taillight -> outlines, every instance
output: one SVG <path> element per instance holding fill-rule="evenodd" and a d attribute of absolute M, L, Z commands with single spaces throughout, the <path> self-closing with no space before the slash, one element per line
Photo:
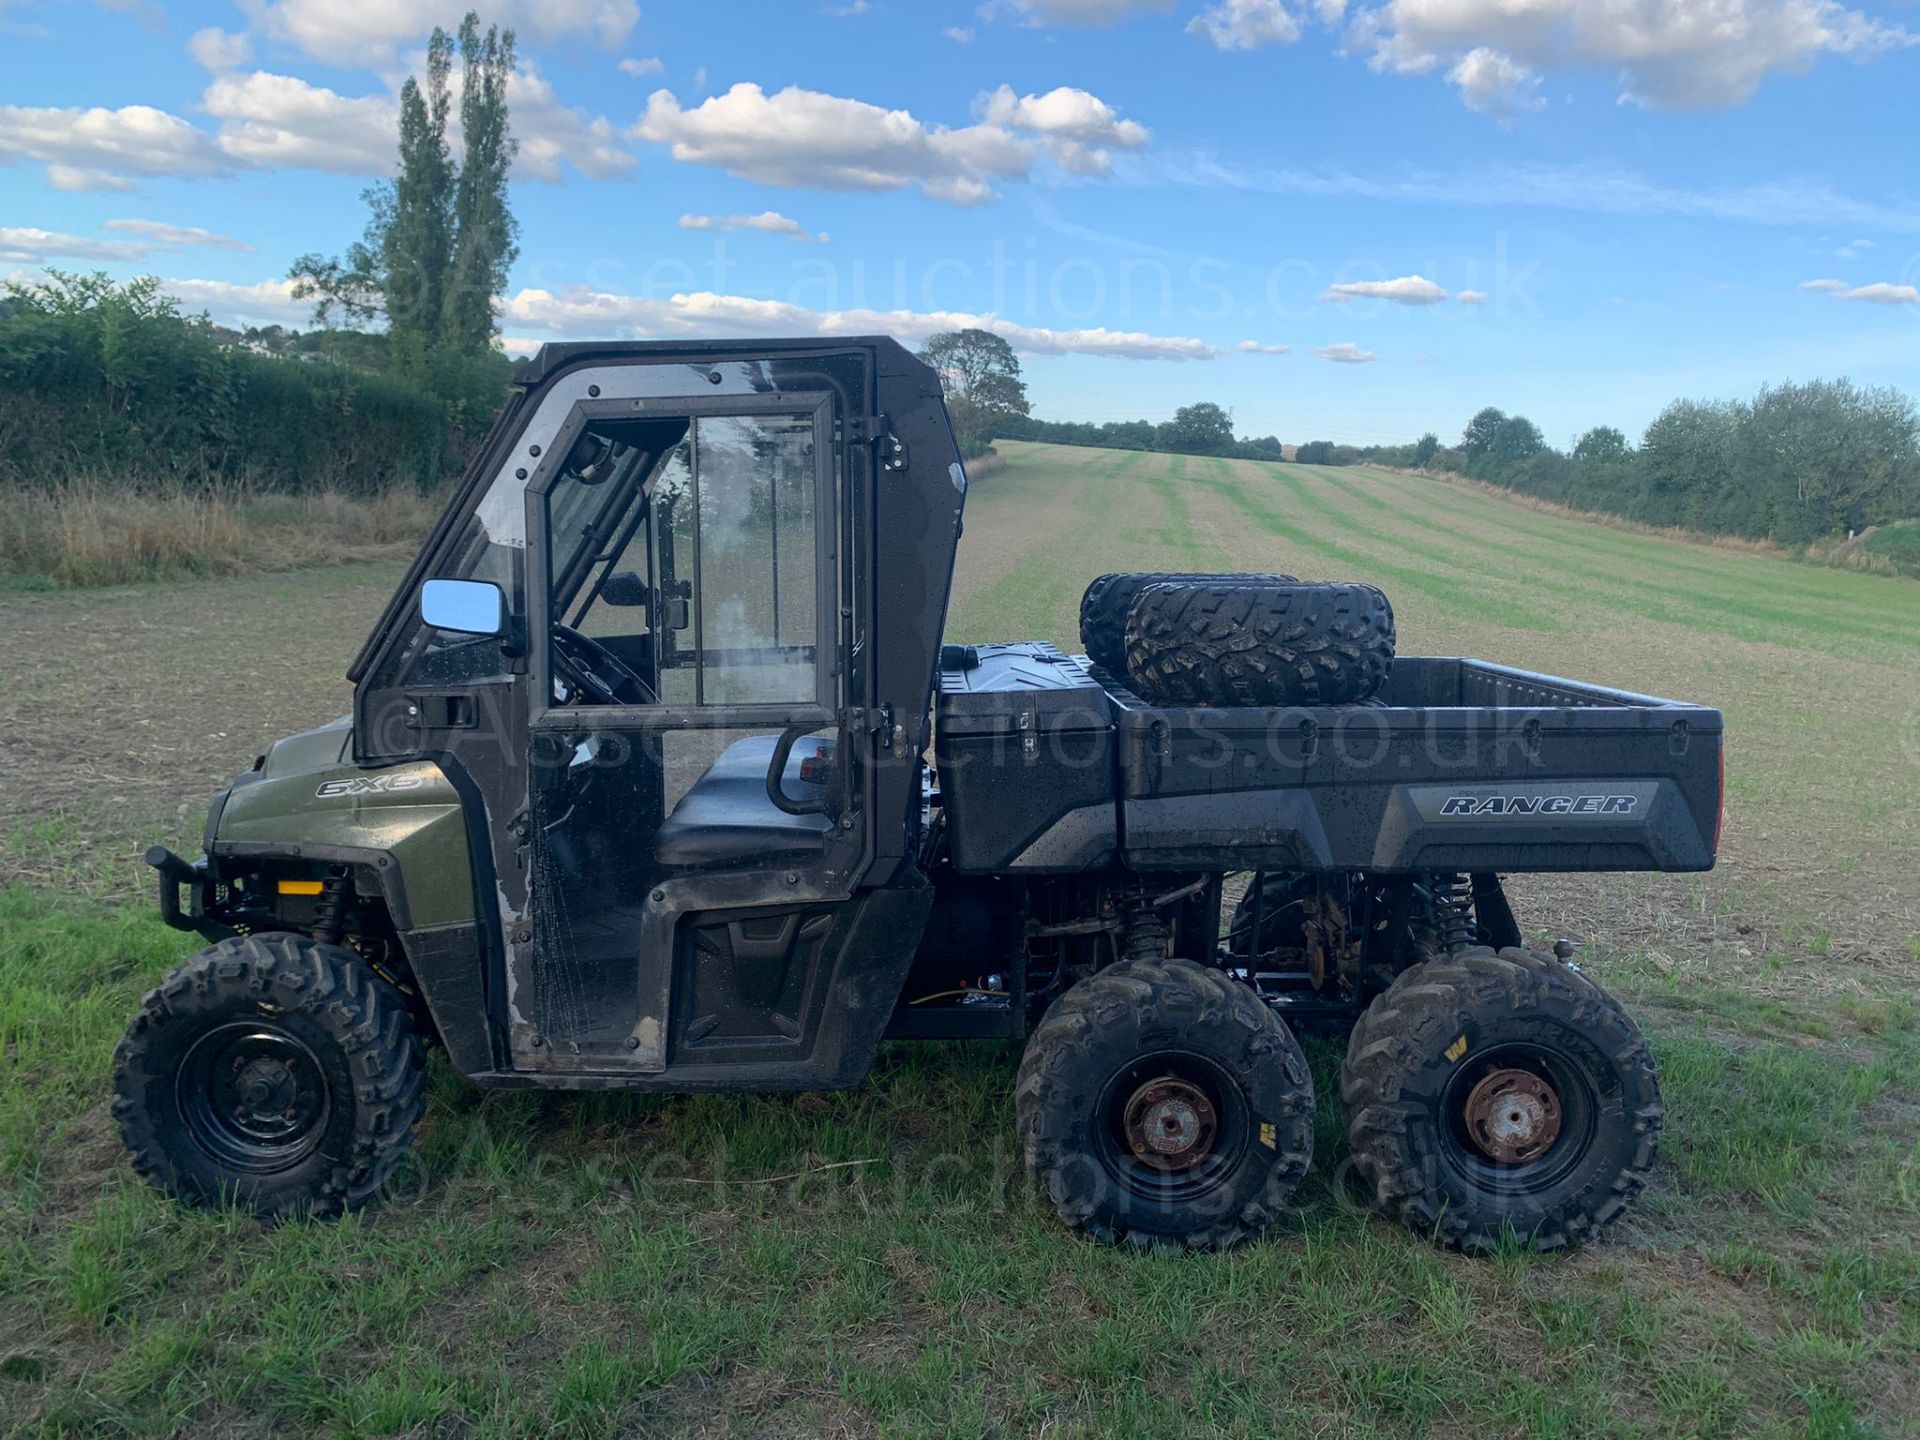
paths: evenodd
<path fill-rule="evenodd" d="M 1725 747 L 1723 739 L 1718 752 L 1718 797 L 1716 821 L 1712 847 L 1712 853 L 1717 855 L 1724 826 L 1726 805 L 1725 760 Z"/>

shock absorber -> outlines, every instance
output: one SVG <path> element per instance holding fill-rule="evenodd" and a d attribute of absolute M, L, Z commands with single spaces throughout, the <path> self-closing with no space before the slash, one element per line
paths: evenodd
<path fill-rule="evenodd" d="M 1457 873 L 1437 873 L 1431 879 L 1429 894 L 1434 928 L 1441 952 L 1450 953 L 1468 947 L 1475 938 L 1471 888 L 1465 876 Z"/>
<path fill-rule="evenodd" d="M 1122 953 L 1123 959 L 1164 959 L 1169 948 L 1170 932 L 1155 903 L 1141 887 L 1136 886 L 1123 899 L 1125 926 Z"/>
<path fill-rule="evenodd" d="M 346 913 L 352 894 L 352 876 L 349 867 L 342 865 L 330 866 L 316 905 L 313 933 L 314 938 L 329 944 L 338 944 L 342 941 Z"/>

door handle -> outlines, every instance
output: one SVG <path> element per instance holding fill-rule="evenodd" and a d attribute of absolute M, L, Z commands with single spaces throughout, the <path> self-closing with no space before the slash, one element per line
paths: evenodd
<path fill-rule="evenodd" d="M 477 724 L 477 708 L 474 695 L 466 692 L 412 694 L 406 696 L 409 728 L 434 730 L 473 729 Z"/>

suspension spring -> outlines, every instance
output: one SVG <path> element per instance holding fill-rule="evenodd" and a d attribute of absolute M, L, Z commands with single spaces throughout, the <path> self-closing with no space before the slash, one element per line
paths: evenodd
<path fill-rule="evenodd" d="M 1171 935 L 1153 900 L 1137 890 L 1125 897 L 1125 936 L 1121 952 L 1125 959 L 1161 959 L 1166 956 Z"/>
<path fill-rule="evenodd" d="M 1458 873 L 1442 874 L 1432 876 L 1429 893 L 1434 928 L 1442 953 L 1450 953 L 1465 948 L 1473 943 L 1475 933 L 1471 887 L 1466 877 Z"/>
<path fill-rule="evenodd" d="M 352 897 L 352 876 L 349 867 L 342 865 L 330 866 L 316 905 L 313 936 L 324 943 L 339 944 L 343 936 L 346 912 Z"/>

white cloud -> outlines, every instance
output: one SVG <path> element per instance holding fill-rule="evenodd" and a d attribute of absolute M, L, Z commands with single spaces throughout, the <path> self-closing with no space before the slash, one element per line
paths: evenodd
<path fill-rule="evenodd" d="M 1111 153 L 1107 146 L 1135 150 L 1148 144 L 1150 132 L 1138 122 L 1121 119 L 1113 107 L 1085 90 L 1063 86 L 1041 95 L 1016 96 L 1011 87 L 1003 85 L 976 98 L 975 113 L 991 125 L 1040 137 L 1052 159 L 1073 174 L 1098 177 L 1111 173 Z"/>
<path fill-rule="evenodd" d="M 1861 254 L 1874 247 L 1874 242 L 1869 239 L 1855 239 L 1842 246 L 1834 252 L 1836 258 L 1850 261 L 1859 258 Z"/>
<path fill-rule="evenodd" d="M 46 175 L 50 186 L 56 190 L 81 193 L 110 191 L 129 192 L 137 188 L 136 184 L 126 177 L 102 171 L 51 163 L 47 168 Z"/>
<path fill-rule="evenodd" d="M 1539 94 L 1540 80 L 1534 72 L 1505 53 L 1486 46 L 1480 46 L 1468 52 L 1448 70 L 1446 80 L 1460 91 L 1463 102 L 1473 111 L 1498 117 L 1509 117 L 1519 112 L 1542 108 L 1545 102 Z"/>
<path fill-rule="evenodd" d="M 740 178 L 775 186 L 871 191 L 917 187 L 930 196 L 961 205 L 996 199 L 996 182 L 1025 179 L 1043 154 L 1076 175 L 1103 176 L 1111 171 L 1111 147 L 1133 149 L 1147 144 L 1149 132 L 1091 93 L 1070 87 L 1020 97 L 1005 85 L 976 99 L 977 123 L 959 128 L 927 123 L 908 112 L 792 86 L 770 95 L 757 85 L 743 82 L 689 110 L 669 90 L 654 91 L 633 136 L 669 146 L 675 160 L 717 167 Z"/>
<path fill-rule="evenodd" d="M 959 44 L 970 44 L 975 37 L 974 31 L 968 28 L 959 26 L 948 26 L 941 32 L 945 37 Z"/>
<path fill-rule="evenodd" d="M 872 7 L 869 0 L 850 0 L 850 3 L 825 6 L 825 13 L 836 18 L 851 18 L 869 13 Z"/>
<path fill-rule="evenodd" d="M 1280 0 L 1220 0 L 1189 22 L 1186 32 L 1206 40 L 1220 50 L 1251 50 L 1274 44 L 1292 44 L 1301 34 L 1299 22 Z"/>
<path fill-rule="evenodd" d="M 222 71 L 211 76 L 200 105 L 216 124 L 211 133 L 175 115 L 145 106 L 107 109 L 0 107 L 0 165 L 28 159 L 46 164 L 53 188 L 72 191 L 132 189 L 132 179 L 151 176 L 199 177 L 246 169 L 306 168 L 338 174 L 384 176 L 396 165 L 397 102 L 390 93 L 354 97 L 296 77 L 265 72 Z M 609 121 L 563 104 L 535 67 L 524 63 L 509 80 L 509 103 L 521 149 L 515 175 L 526 180 L 559 181 L 569 166 L 592 178 L 624 178 L 639 163 Z"/>
<path fill-rule="evenodd" d="M 1103 328 L 1063 330 L 1017 324 L 989 314 L 869 310 L 820 311 L 789 302 L 701 292 L 658 299 L 594 291 L 583 287 L 559 292 L 526 288 L 505 300 L 503 318 L 518 330 L 539 329 L 557 336 L 605 336 L 612 334 L 665 338 L 692 335 L 844 335 L 884 332 L 914 344 L 944 330 L 978 327 L 995 331 L 1022 353 L 1045 355 L 1077 354 L 1131 359 L 1198 360 L 1214 358 L 1218 351 L 1201 339 L 1114 331 Z"/>
<path fill-rule="evenodd" d="M 216 322 L 233 326 L 280 324 L 304 325 L 311 320 L 313 301 L 293 299 L 291 281 L 268 280 L 249 285 L 202 279 L 162 279 L 161 288 L 192 314 L 205 310 Z"/>
<path fill-rule="evenodd" d="M 1334 363 L 1353 364 L 1374 362 L 1378 358 L 1375 353 L 1362 349 L 1352 342 L 1337 342 L 1326 347 L 1314 349 L 1313 353 L 1320 358 Z"/>
<path fill-rule="evenodd" d="M 1434 282 L 1416 274 L 1387 280 L 1338 283 L 1331 286 L 1321 298 L 1325 301 L 1339 303 L 1359 299 L 1383 300 L 1402 305 L 1419 306 L 1431 305 L 1447 299 L 1447 292 Z"/>
<path fill-rule="evenodd" d="M 388 96 L 348 97 L 298 78 L 264 72 L 215 76 L 203 96 L 202 107 L 219 122 L 218 143 L 222 153 L 251 168 L 302 168 L 349 175 L 387 174 L 396 164 L 397 104 Z"/>
<path fill-rule="evenodd" d="M 181 118 L 151 107 L 135 105 L 112 110 L 101 108 L 0 106 L 0 164 L 32 159 L 49 165 L 57 189 L 126 188 L 116 177 L 214 175 L 228 166 L 211 136 Z"/>
<path fill-rule="evenodd" d="M 1140 178 L 1208 188 L 1230 188 L 1282 195 L 1353 198 L 1392 203 L 1451 207 L 1546 208 L 1614 215 L 1673 215 L 1771 226 L 1844 224 L 1920 234 L 1920 205 L 1903 199 L 1880 201 L 1841 192 L 1818 180 L 1795 176 L 1733 186 L 1684 187 L 1660 184 L 1630 170 L 1604 164 L 1485 164 L 1448 170 L 1312 170 L 1235 165 L 1208 154 L 1162 155 L 1136 165 Z"/>
<path fill-rule="evenodd" d="M 0 227 L 0 262 L 15 264 L 43 264 L 51 260 L 70 259 L 107 263 L 138 263 L 157 253 L 195 247 L 222 248 L 250 253 L 254 247 L 205 229 L 142 219 L 117 219 L 104 222 L 101 228 L 132 239 L 100 239 L 30 227 Z"/>
<path fill-rule="evenodd" d="M 1031 23 L 1045 25 L 1080 26 L 1106 26 L 1147 14 L 1166 13 L 1172 9 L 1172 0 L 1007 0 L 1006 5 L 984 7 L 988 9 L 1008 8 Z"/>
<path fill-rule="evenodd" d="M 678 222 L 680 228 L 689 230 L 733 232 L 747 230 L 787 237 L 803 242 L 814 241 L 825 244 L 829 238 L 824 232 L 814 236 L 796 220 L 777 211 L 769 210 L 757 214 L 709 215 L 688 213 L 681 216 Z"/>
<path fill-rule="evenodd" d="M 1798 288 L 1803 291 L 1819 293 L 1839 293 L 1851 288 L 1848 282 L 1833 278 L 1819 278 L 1800 283 Z"/>
<path fill-rule="evenodd" d="M 391 61 L 400 48 L 420 43 L 436 25 L 454 32 L 472 0 L 241 0 L 255 28 L 274 39 L 291 45 L 314 58 L 342 66 L 379 66 Z M 495 0 L 484 8 L 486 21 L 515 29 L 522 40 L 549 43 L 589 39 L 610 50 L 624 44 L 641 16 L 637 0 Z"/>
<path fill-rule="evenodd" d="M 663 72 L 665 63 L 657 57 L 629 57 L 621 59 L 618 63 L 618 70 L 632 78 L 641 78 Z"/>
<path fill-rule="evenodd" d="M 1920 289 L 1913 285 L 1878 282 L 1840 292 L 1838 298 L 1844 301 L 1858 301 L 1886 305 L 1899 305 L 1920 304 Z"/>
<path fill-rule="evenodd" d="M 1011 87 L 1005 85 L 980 97 L 975 106 L 986 122 L 1046 136 L 1130 148 L 1144 146 L 1151 137 L 1146 127 L 1136 122 L 1120 118 L 1114 108 L 1087 91 L 1062 85 L 1043 95 L 1029 94 L 1017 98 Z"/>
<path fill-rule="evenodd" d="M 522 61 L 508 83 L 508 101 L 512 129 L 521 144 L 514 177 L 559 183 L 568 165 L 591 179 L 618 179 L 630 176 L 639 162 L 625 146 L 615 126 L 609 120 L 563 104 L 532 62 Z M 395 142 L 390 136 L 388 144 L 391 151 Z"/>
<path fill-rule="evenodd" d="M 104 222 L 102 228 L 124 234 L 129 234 L 165 247 L 203 247 L 227 249 L 242 252 L 252 252 L 257 247 L 207 229 L 144 219 L 112 219 Z"/>
<path fill-rule="evenodd" d="M 1349 42 L 1371 50 L 1374 68 L 1420 74 L 1446 66 L 1470 106 L 1501 90 L 1501 63 L 1528 72 L 1595 69 L 1618 74 L 1620 99 L 1657 108 L 1686 109 L 1716 108 L 1743 103 L 1770 74 L 1802 70 L 1821 54 L 1866 56 L 1916 43 L 1917 37 L 1830 0 L 1390 0 L 1355 15 Z M 1499 58 L 1471 61 L 1479 51 Z"/>
<path fill-rule="evenodd" d="M 1484 304 L 1488 297 L 1484 292 L 1471 289 L 1464 289 L 1456 293 L 1454 298 L 1460 303 L 1466 305 L 1477 305 Z"/>
<path fill-rule="evenodd" d="M 253 47 L 251 37 L 243 32 L 229 32 L 216 27 L 207 27 L 196 32 L 187 42 L 187 48 L 194 61 L 205 69 L 216 72 L 237 69 L 251 61 Z"/>
<path fill-rule="evenodd" d="M 995 199 L 994 182 L 1026 178 L 1035 159 L 1036 145 L 1001 126 L 980 124 L 957 129 L 923 123 L 910 113 L 791 86 L 769 96 L 758 85 L 742 82 L 688 110 L 667 89 L 654 92 L 633 135 L 669 147 L 676 161 L 717 167 L 740 178 L 783 188 L 813 187 L 846 191 L 882 191 L 916 186 L 933 197 L 962 205 Z"/>
<path fill-rule="evenodd" d="M 150 246 L 128 241 L 104 241 L 31 227 L 0 227 L 0 262 L 19 264 L 42 264 L 53 259 L 75 259 L 100 262 L 136 262 L 150 253 Z"/>
<path fill-rule="evenodd" d="M 1248 339 L 1240 342 L 1237 348 L 1241 352 L 1251 354 L 1276 355 L 1285 355 L 1291 353 L 1292 346 L 1287 345 L 1268 345 L 1252 339 Z"/>

